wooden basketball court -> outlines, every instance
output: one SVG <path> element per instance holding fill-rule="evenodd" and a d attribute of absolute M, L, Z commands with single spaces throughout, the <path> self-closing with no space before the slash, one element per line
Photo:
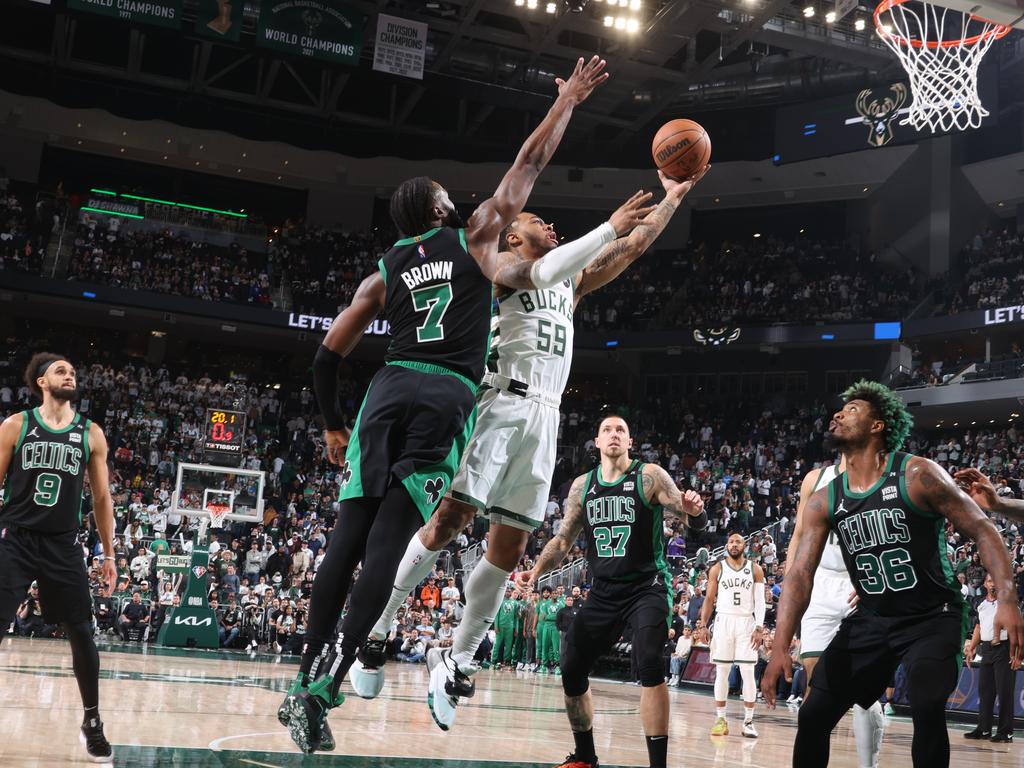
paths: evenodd
<path fill-rule="evenodd" d="M 336 752 L 302 756 L 276 720 L 276 709 L 297 670 L 296 660 L 137 646 L 101 647 L 101 711 L 118 766 L 280 768 L 331 766 L 341 768 L 478 768 L 500 765 L 540 768 L 558 763 L 572 748 L 558 678 L 511 672 L 480 672 L 477 695 L 461 708 L 455 728 L 446 734 L 435 726 L 425 703 L 426 665 L 389 664 L 389 682 L 378 700 L 364 702 L 353 695 L 329 718 L 338 743 Z M 3 693 L 0 716 L 0 766 L 39 768 L 87 762 L 77 737 L 82 711 L 66 642 L 7 638 L 0 652 L 0 683 Z M 708 695 L 673 690 L 669 766 L 789 767 L 797 712 L 784 706 L 772 712 L 759 705 L 756 722 L 761 737 L 753 741 L 739 736 L 741 703 L 730 700 L 729 712 L 735 735 L 712 739 L 713 703 Z M 595 688 L 595 738 L 602 766 L 647 766 L 647 756 L 638 714 L 639 690 L 633 685 L 597 681 Z M 963 726 L 951 726 L 952 765 L 961 768 L 1019 766 L 1022 762 L 1013 745 L 976 744 L 962 740 Z M 909 767 L 911 729 L 908 719 L 890 718 L 880 765 Z M 832 767 L 858 768 L 849 715 L 833 735 Z"/>

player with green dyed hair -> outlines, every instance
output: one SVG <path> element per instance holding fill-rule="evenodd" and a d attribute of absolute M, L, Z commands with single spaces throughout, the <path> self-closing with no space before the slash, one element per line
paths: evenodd
<path fill-rule="evenodd" d="M 861 400 L 870 404 L 873 412 L 878 420 L 885 422 L 884 439 L 886 451 L 900 451 L 913 426 L 913 417 L 909 412 L 901 398 L 884 384 L 863 379 L 854 384 L 842 394 L 843 403 L 848 403 L 854 400 Z"/>

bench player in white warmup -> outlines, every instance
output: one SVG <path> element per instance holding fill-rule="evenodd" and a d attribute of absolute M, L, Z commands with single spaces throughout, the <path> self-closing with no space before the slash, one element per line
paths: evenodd
<path fill-rule="evenodd" d="M 745 557 L 746 541 L 740 533 L 731 533 L 726 544 L 726 557 L 710 569 L 708 580 L 708 591 L 700 613 L 703 626 L 708 627 L 713 607 L 716 614 L 711 643 L 711 660 L 716 666 L 715 688 L 716 720 L 710 735 L 723 736 L 729 734 L 726 713 L 730 671 L 734 663 L 739 666 L 742 682 L 742 695 L 744 706 L 743 736 L 753 738 L 758 736 L 753 720 L 757 692 L 754 669 L 758 656 L 757 651 L 763 641 L 763 631 L 766 608 L 764 574 L 762 568 Z"/>
<path fill-rule="evenodd" d="M 617 239 L 609 222 L 557 250 L 589 251 L 592 262 L 573 279 L 546 290 L 511 290 L 497 286 L 491 349 L 479 400 L 477 425 L 451 489 L 430 521 L 411 540 L 397 574 L 391 600 L 366 641 L 351 675 L 353 687 L 363 698 L 374 698 L 383 687 L 384 644 L 396 612 L 410 591 L 429 573 L 440 551 L 470 522 L 478 510 L 491 516 L 489 547 L 465 584 L 466 609 L 450 649 L 431 649 L 427 660 L 431 674 L 428 701 L 435 722 L 445 731 L 453 724 L 458 698 L 474 694 L 472 659 L 495 618 L 510 574 L 519 564 L 530 533 L 543 523 L 555 461 L 560 399 L 570 371 L 573 347 L 573 312 L 581 297 L 616 278 L 654 243 L 687 193 L 706 172 L 706 168 L 689 180 L 680 183 L 660 174 L 667 197 L 627 236 Z M 555 250 L 558 242 L 553 227 L 525 211 L 503 233 L 503 257 L 533 261 Z M 633 204 L 647 203 L 644 196 Z"/>
<path fill-rule="evenodd" d="M 828 538 L 815 574 L 809 606 L 801 621 L 800 657 L 807 677 L 807 695 L 811 692 L 810 684 L 818 659 L 835 636 L 843 619 L 854 610 L 856 593 L 849 577 L 835 533 L 831 532 Z M 860 768 L 877 768 L 885 725 L 885 720 L 881 704 L 876 701 L 868 710 L 854 704 L 854 720 L 853 727 Z M 810 470 L 803 478 L 793 535 L 787 549 L 787 553 L 795 553 L 802 533 L 803 512 L 807 502 L 815 492 L 826 487 L 840 474 L 845 471 L 844 459 L 837 465 L 832 464 Z M 831 449 L 829 439 L 834 421 L 825 437 L 825 449 Z"/>

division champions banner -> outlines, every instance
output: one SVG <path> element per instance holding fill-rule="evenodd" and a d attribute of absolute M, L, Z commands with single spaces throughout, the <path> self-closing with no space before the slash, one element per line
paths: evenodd
<path fill-rule="evenodd" d="M 373 69 L 375 70 L 422 80 L 425 58 L 428 26 L 424 23 L 410 21 L 389 15 L 379 14 L 374 45 Z"/>
<path fill-rule="evenodd" d="M 67 0 L 67 5 L 70 10 L 83 11 L 112 17 L 131 22 L 174 28 L 180 28 L 182 0 Z"/>
<path fill-rule="evenodd" d="M 316 0 L 266 0 L 261 8 L 257 30 L 257 45 L 295 55 L 315 58 L 354 66 L 358 64 L 362 46 L 365 17 L 361 14 L 335 2 Z"/>

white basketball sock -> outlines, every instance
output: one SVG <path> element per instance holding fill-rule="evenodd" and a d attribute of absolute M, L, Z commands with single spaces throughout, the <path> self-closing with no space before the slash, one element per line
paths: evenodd
<path fill-rule="evenodd" d="M 399 567 L 390 599 L 383 613 L 371 631 L 371 636 L 377 639 L 386 639 L 391 630 L 391 626 L 397 612 L 409 594 L 431 571 L 441 552 L 428 549 L 421 543 L 418 531 L 411 539 Z"/>
<path fill-rule="evenodd" d="M 739 666 L 742 682 L 742 697 L 745 705 L 753 705 L 756 701 L 756 684 L 753 664 L 739 664 Z M 747 719 L 752 719 L 753 713 L 753 706 L 748 706 L 746 710 Z"/>
<path fill-rule="evenodd" d="M 452 658 L 460 666 L 469 665 L 492 624 L 503 599 L 506 585 L 510 574 L 508 570 L 492 565 L 485 555 L 478 563 L 464 586 L 466 603 L 462 621 L 454 633 L 452 651 Z"/>
<path fill-rule="evenodd" d="M 885 720 L 882 708 L 880 703 L 876 702 L 866 709 L 854 705 L 854 732 L 860 768 L 878 768 L 878 759 L 885 727 Z"/>
<path fill-rule="evenodd" d="M 716 664 L 716 673 L 714 687 L 714 694 L 716 702 L 723 702 L 727 701 L 729 686 L 729 678 L 732 666 L 731 664 Z"/>

